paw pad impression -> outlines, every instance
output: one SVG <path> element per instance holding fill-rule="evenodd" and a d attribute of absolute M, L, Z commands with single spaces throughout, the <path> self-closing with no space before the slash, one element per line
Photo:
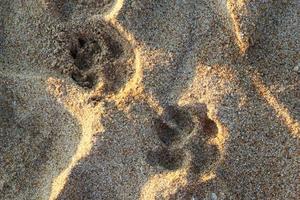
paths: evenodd
<path fill-rule="evenodd" d="M 93 23 L 89 23 L 83 26 L 74 27 L 68 30 L 64 30 L 59 34 L 57 36 L 57 40 L 59 44 L 59 47 L 57 51 L 58 63 L 56 67 L 59 71 L 70 76 L 77 85 L 85 89 L 93 89 L 98 85 L 104 93 L 117 92 L 132 76 L 134 72 L 133 66 L 134 58 L 133 50 L 127 41 L 112 27 L 104 22 L 101 22 L 95 26 Z"/>
<path fill-rule="evenodd" d="M 207 116 L 207 108 L 203 105 L 196 105 L 194 106 L 187 106 L 183 107 L 173 106 L 168 106 L 162 116 L 154 121 L 154 125 L 155 131 L 160 141 L 161 145 L 157 149 L 149 151 L 147 154 L 147 162 L 152 166 L 160 166 L 169 170 L 175 170 L 180 168 L 187 164 L 193 173 L 199 173 L 209 168 L 217 159 L 219 155 L 218 149 L 216 145 L 212 145 L 207 143 L 208 140 L 215 137 L 218 131 L 216 123 Z"/>

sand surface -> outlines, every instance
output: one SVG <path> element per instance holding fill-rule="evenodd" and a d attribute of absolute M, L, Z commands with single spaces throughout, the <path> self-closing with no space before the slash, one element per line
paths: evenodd
<path fill-rule="evenodd" d="M 300 4 L 297 0 L 84 0 L 0 0 L 0 200 L 101 200 L 118 199 L 122 200 L 199 199 L 271 199 L 299 199 L 300 193 L 300 28 Z"/>

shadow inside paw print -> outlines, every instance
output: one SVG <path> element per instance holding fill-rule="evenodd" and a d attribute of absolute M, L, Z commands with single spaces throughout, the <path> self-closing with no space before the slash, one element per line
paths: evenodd
<path fill-rule="evenodd" d="M 98 54 L 101 54 L 101 49 L 99 44 L 95 40 L 87 38 L 86 38 L 82 36 L 75 40 L 75 41 L 72 46 L 73 46 L 70 50 L 70 54 L 74 61 L 74 64 L 76 67 L 71 74 L 72 79 L 79 85 L 83 87 L 92 88 L 96 83 L 96 78 L 97 78 L 95 74 L 89 71 L 90 68 L 95 64 L 94 62 Z"/>
<path fill-rule="evenodd" d="M 166 145 L 170 145 L 175 142 L 180 140 L 181 137 L 183 137 L 188 134 L 193 130 L 193 125 L 194 127 L 193 121 L 189 113 L 182 109 L 178 109 L 174 106 L 168 106 L 165 113 L 164 113 L 163 117 L 155 120 L 155 126 L 156 132 L 160 140 Z"/>
<path fill-rule="evenodd" d="M 74 44 L 74 48 L 70 49 L 70 53 L 73 58 L 75 62 L 73 63 L 80 69 L 85 69 L 90 68 L 91 65 L 93 60 L 93 56 L 96 54 L 100 53 L 101 49 L 99 45 L 95 40 L 82 37 L 78 37 L 78 41 L 77 39 L 75 46 Z"/>
<path fill-rule="evenodd" d="M 209 166 L 213 165 L 218 159 L 219 155 L 219 151 L 217 146 L 215 145 L 211 145 L 199 142 L 200 143 L 193 141 L 191 145 L 187 148 L 190 150 L 192 157 L 191 156 L 190 166 L 190 171 L 196 174 L 200 173 L 204 171 L 209 170 Z"/>
<path fill-rule="evenodd" d="M 166 110 L 164 117 L 169 123 L 172 127 L 180 132 L 190 133 L 192 130 L 194 126 L 193 120 L 188 111 L 184 109 L 179 108 L 175 106 L 167 106 L 165 110 Z"/>
<path fill-rule="evenodd" d="M 184 153 L 181 149 L 177 149 L 172 151 L 166 148 L 161 148 L 163 149 L 153 151 L 149 151 L 147 155 L 147 162 L 151 165 L 153 166 L 158 165 L 166 169 L 170 170 L 174 170 L 179 168 L 183 165 L 184 157 Z"/>
<path fill-rule="evenodd" d="M 158 120 L 155 120 L 155 126 L 157 130 L 157 134 L 159 138 L 164 144 L 169 145 L 170 145 L 175 141 L 179 139 L 180 133 L 176 129 L 172 129 L 168 124 L 164 122 L 160 119 L 156 119 Z"/>
<path fill-rule="evenodd" d="M 207 110 L 205 106 L 196 106 L 181 107 L 173 106 L 169 106 L 165 109 L 165 113 L 160 118 L 155 120 L 154 127 L 157 135 L 162 144 L 160 150 L 149 151 L 147 155 L 147 162 L 152 166 L 160 166 L 169 170 L 174 170 L 178 169 L 184 165 L 187 164 L 192 173 L 200 173 L 206 170 L 217 161 L 219 154 L 218 147 L 207 143 L 209 139 L 215 137 L 218 131 L 216 123 L 207 116 Z"/>
<path fill-rule="evenodd" d="M 218 129 L 216 123 L 212 120 L 206 116 L 203 120 L 202 123 L 202 129 L 203 133 L 207 135 L 208 136 L 212 137 L 217 135 Z"/>
<path fill-rule="evenodd" d="M 100 21 L 96 28 L 93 24 L 81 25 L 76 28 L 72 28 L 69 30 L 65 30 L 57 36 L 59 45 L 59 53 L 57 54 L 59 63 L 55 67 L 64 74 L 68 74 L 78 85 L 86 89 L 93 89 L 97 85 L 102 88 L 98 90 L 105 93 L 116 92 L 133 76 L 133 67 L 132 65 L 134 57 L 133 51 L 128 42 L 119 35 L 117 31 L 110 26 Z"/>

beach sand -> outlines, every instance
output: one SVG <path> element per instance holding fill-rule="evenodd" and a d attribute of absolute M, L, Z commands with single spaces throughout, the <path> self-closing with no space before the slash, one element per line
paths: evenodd
<path fill-rule="evenodd" d="M 148 200 L 155 199 L 212 199 L 298 199 L 300 195 L 300 78 L 300 61 L 299 0 L 197 0 L 193 1 L 173 0 L 0 0 L 0 200 L 45 200 L 63 199 L 67 200 L 134 199 Z"/>

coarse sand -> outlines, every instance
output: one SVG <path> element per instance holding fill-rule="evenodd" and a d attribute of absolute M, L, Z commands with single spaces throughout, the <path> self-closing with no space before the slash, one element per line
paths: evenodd
<path fill-rule="evenodd" d="M 251 199 L 300 199 L 300 38 L 300 0 L 69 0 L 0 0 L 0 200 L 7 200 L 118 200 L 151 200 L 172 199 L 195 200 L 205 199 L 209 200 L 228 199 L 246 200 Z"/>

